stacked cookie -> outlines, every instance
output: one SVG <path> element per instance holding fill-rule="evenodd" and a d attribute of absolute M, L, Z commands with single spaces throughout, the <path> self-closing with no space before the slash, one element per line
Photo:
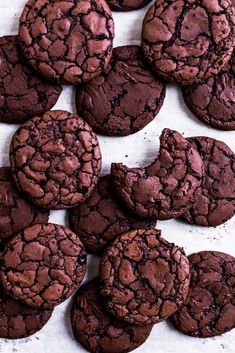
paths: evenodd
<path fill-rule="evenodd" d="M 100 266 L 100 278 L 94 279 L 81 288 L 77 292 L 71 312 L 71 318 L 74 335 L 81 344 L 90 352 L 128 352 L 136 348 L 146 340 L 150 333 L 154 323 L 160 322 L 173 314 L 186 298 L 190 277 L 190 270 L 189 263 L 181 248 L 169 243 L 160 236 L 160 230 L 142 230 L 129 231 L 117 238 L 111 246 L 107 248 L 102 258 Z"/>
<path fill-rule="evenodd" d="M 223 334 L 235 327 L 234 275 L 235 259 L 231 256 L 220 252 L 206 251 L 193 254 L 187 258 L 181 248 L 168 242 L 161 237 L 161 232 L 157 230 L 138 229 L 122 234 L 106 249 L 101 260 L 100 269 L 100 276 L 87 283 L 79 289 L 75 297 L 71 311 L 71 320 L 74 335 L 78 342 L 90 352 L 96 353 L 101 351 L 107 353 L 129 352 L 141 345 L 148 337 L 154 324 L 158 323 L 169 318 L 176 328 L 185 333 L 192 336 L 205 338 Z"/>

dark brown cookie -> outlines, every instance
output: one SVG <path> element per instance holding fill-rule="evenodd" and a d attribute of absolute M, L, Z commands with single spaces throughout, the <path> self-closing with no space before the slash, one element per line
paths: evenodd
<path fill-rule="evenodd" d="M 113 193 L 111 176 L 107 175 L 99 179 L 97 186 L 90 198 L 75 208 L 69 209 L 69 221 L 71 229 L 79 236 L 87 251 L 96 254 L 101 254 L 109 243 L 110 243 L 120 235 L 133 229 L 147 228 L 155 228 L 157 222 L 149 220 L 143 220 L 133 216 L 127 211 L 121 207 Z"/>
<path fill-rule="evenodd" d="M 152 324 L 159 322 L 166 319 L 174 313 L 184 301 L 188 292 L 190 277 L 190 269 L 188 260 L 182 249 L 167 241 L 160 237 L 160 231 L 156 230 L 134 230 L 120 236 L 114 242 L 105 252 L 100 266 L 101 293 L 109 311 L 117 317 L 130 323 L 139 325 Z"/>
<path fill-rule="evenodd" d="M 94 129 L 98 133 L 111 136 L 122 136 L 134 133 L 146 126 L 149 122 L 153 120 L 159 111 L 163 103 L 165 96 L 165 84 L 159 81 L 149 69 L 146 64 L 142 55 L 140 46 L 131 45 L 127 46 L 118 47 L 113 50 L 113 56 L 110 64 L 102 74 L 83 86 L 77 88 L 76 103 L 78 114 L 84 118 Z"/>
<path fill-rule="evenodd" d="M 8 241 L 16 234 L 26 228 L 32 225 L 39 223 L 44 224 L 48 222 L 49 212 L 45 210 L 37 208 L 28 201 L 23 198 L 18 191 L 12 177 L 11 171 L 9 167 L 0 167 L 0 249 L 2 249 L 6 243 Z"/>
<path fill-rule="evenodd" d="M 210 337 L 223 334 L 235 327 L 235 258 L 227 254 L 213 251 L 203 251 L 189 256 L 189 260 L 192 268 L 192 274 L 189 292 L 184 303 L 172 318 L 173 324 L 181 331 L 191 336 L 200 337 Z"/>
<path fill-rule="evenodd" d="M 151 0 L 107 0 L 108 5 L 110 6 L 111 10 L 118 11 L 129 11 L 139 9 L 143 7 L 148 4 Z"/>
<path fill-rule="evenodd" d="M 21 61 L 17 40 L 17 36 L 5 36 L 0 38 L 0 121 L 6 123 L 20 123 L 35 115 L 39 115 L 53 107 L 58 99 L 60 94 L 62 91 L 62 87 L 57 85 L 52 85 L 46 82 L 35 74 L 31 67 Z"/>
<path fill-rule="evenodd" d="M 205 80 L 212 75 L 216 75 L 229 60 L 231 56 L 235 42 L 235 13 L 230 1 L 210 0 L 158 0 L 148 11 L 144 20 L 142 34 L 142 46 L 144 54 L 155 70 L 160 76 L 168 80 L 184 85 L 188 85 L 201 82 Z"/>
<path fill-rule="evenodd" d="M 201 187 L 195 192 L 195 200 L 191 208 L 183 215 L 183 219 L 189 223 L 201 226 L 217 226 L 225 222 L 233 216 L 235 212 L 235 156 L 231 149 L 223 142 L 207 137 L 194 137 L 189 139 L 196 149 L 197 148 L 202 158 L 204 166 L 204 174 Z"/>
<path fill-rule="evenodd" d="M 41 329 L 47 322 L 50 318 L 52 314 L 52 310 L 40 309 L 35 309 L 25 305 L 21 302 L 16 300 L 12 297 L 8 296 L 0 289 L 0 337 L 2 338 L 15 339 L 27 337 L 35 333 Z"/>
<path fill-rule="evenodd" d="M 183 97 L 188 107 L 197 118 L 205 124 L 221 130 L 235 130 L 235 94 L 234 96 L 235 88 L 235 57 L 233 53 L 233 59 L 226 65 L 219 74 L 208 79 L 204 82 L 196 85 L 183 87 Z"/>
<path fill-rule="evenodd" d="M 40 1 L 34 0 L 28 0 L 20 19 L 19 33 L 21 48 L 24 55 L 33 68 L 46 78 L 53 81 L 68 84 L 78 84 L 88 81 L 97 76 L 105 69 L 111 58 L 114 33 L 114 25 L 111 12 L 105 0 L 72 0 L 68 1 L 60 0 L 44 0 Z"/>
<path fill-rule="evenodd" d="M 79 286 L 85 274 L 86 268 L 86 253 L 83 245 L 77 235 L 63 226 L 52 224 L 42 225 L 38 224 L 28 228 L 16 235 L 6 246 L 2 256 L 0 278 L 3 288 L 8 294 L 34 308 L 50 308 L 61 303 L 69 297 Z"/>
<path fill-rule="evenodd" d="M 196 191 L 201 184 L 203 162 L 198 152 L 189 141 L 177 132 L 165 128 L 160 138 L 160 150 L 158 158 L 149 166 L 144 168 L 129 168 L 122 164 L 112 163 L 111 173 L 113 177 L 113 183 L 117 196 L 132 213 L 145 218 L 154 219 L 165 219 L 176 218 L 185 213 L 191 206 L 194 200 L 194 196 Z"/>
<path fill-rule="evenodd" d="M 81 345 L 85 347 L 90 352 L 95 353 L 99 352 L 106 353 L 126 353 L 135 349 L 146 341 L 152 329 L 152 325 L 141 326 L 135 326 L 119 320 L 113 316 L 107 311 L 102 302 L 102 299 L 99 294 L 99 279 L 95 278 L 79 289 L 76 295 L 71 312 L 71 319 L 73 331 L 75 337 Z"/>
<path fill-rule="evenodd" d="M 13 137 L 10 150 L 10 161 L 14 177 L 19 189 L 25 193 L 32 200 L 34 204 L 50 209 L 60 209 L 74 207 L 81 202 L 88 198 L 96 185 L 101 166 L 101 155 L 97 138 L 90 127 L 84 121 L 74 114 L 64 111 L 48 111 L 41 117 L 36 117 L 29 120 L 20 127 L 16 132 Z"/>

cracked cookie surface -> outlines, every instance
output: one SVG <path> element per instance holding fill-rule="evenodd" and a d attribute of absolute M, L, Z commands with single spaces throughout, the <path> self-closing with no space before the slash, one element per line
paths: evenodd
<path fill-rule="evenodd" d="M 201 82 L 205 80 L 212 75 L 216 75 L 229 60 L 232 54 L 235 40 L 234 32 L 235 18 L 235 13 L 230 0 L 158 0 L 148 11 L 144 20 L 142 34 L 142 48 L 145 56 L 159 75 L 168 80 L 184 85 L 189 85 Z"/>
<path fill-rule="evenodd" d="M 38 224 L 28 228 L 18 234 L 9 242 L 5 248 L 2 256 L 0 278 L 4 291 L 13 297 L 34 308 L 50 308 L 61 303 L 73 294 L 82 281 L 86 270 L 86 253 L 83 245 L 77 235 L 65 227 L 60 225 L 51 224 L 43 225 Z"/>
<path fill-rule="evenodd" d="M 111 10 L 118 11 L 129 11 L 139 9 L 143 7 L 148 4 L 151 0 L 107 0 L 108 5 L 110 6 Z"/>
<path fill-rule="evenodd" d="M 186 104 L 193 114 L 201 121 L 207 125 L 223 130 L 235 130 L 235 97 L 234 93 L 235 89 L 235 55 L 233 52 L 233 57 L 227 65 L 223 68 L 219 74 L 208 79 L 204 82 L 197 85 L 182 87 L 183 96 Z"/>
<path fill-rule="evenodd" d="M 165 128 L 160 138 L 160 149 L 158 158 L 149 166 L 142 168 L 129 168 L 122 164 L 116 163 L 112 163 L 111 172 L 114 188 L 117 196 L 120 200 L 132 213 L 144 218 L 155 219 L 165 219 L 176 218 L 183 214 L 191 207 L 196 190 L 200 187 L 203 171 L 203 164 L 202 159 L 197 151 L 190 142 L 177 132 Z"/>
<path fill-rule="evenodd" d="M 52 310 L 38 309 L 32 308 L 23 304 L 22 302 L 18 301 L 11 297 L 6 295 L 0 288 L 0 338 L 17 339 L 27 337 L 39 331 L 47 322 L 50 318 L 52 314 Z"/>
<path fill-rule="evenodd" d="M 204 167 L 204 173 L 201 187 L 195 192 L 195 200 L 191 208 L 184 214 L 182 218 L 189 223 L 201 226 L 217 226 L 225 222 L 233 216 L 235 212 L 235 156 L 232 150 L 223 142 L 207 137 L 194 137 L 188 139 L 198 150 L 202 158 Z"/>
<path fill-rule="evenodd" d="M 210 337 L 223 334 L 235 327 L 235 291 L 234 287 L 235 279 L 235 261 L 234 257 L 220 252 L 210 251 L 203 251 L 189 256 L 189 260 L 192 268 L 192 274 L 189 292 L 184 303 L 172 317 L 172 322 L 178 329 L 186 334 L 197 337 Z"/>
<path fill-rule="evenodd" d="M 111 176 L 107 175 L 100 178 L 96 187 L 90 198 L 80 205 L 69 210 L 69 221 L 71 229 L 79 236 L 87 251 L 97 254 L 101 254 L 109 243 L 116 239 L 120 235 L 133 229 L 148 228 L 155 228 L 157 222 L 153 221 L 140 219 L 131 215 L 127 210 L 120 205 L 113 194 Z"/>
<path fill-rule="evenodd" d="M 95 278 L 79 289 L 75 297 L 74 303 L 71 312 L 71 321 L 74 335 L 78 342 L 90 352 L 97 353 L 97 352 L 108 353 L 126 353 L 132 351 L 145 342 L 151 331 L 153 325 L 139 326 L 135 326 L 127 323 L 116 318 L 108 312 L 103 303 L 102 298 L 99 294 L 99 279 Z"/>
<path fill-rule="evenodd" d="M 137 132 L 153 120 L 158 113 L 164 101 L 166 88 L 164 83 L 158 80 L 148 68 L 142 55 L 140 46 L 131 45 L 114 48 L 112 59 L 110 63 L 102 74 L 83 86 L 77 87 L 76 103 L 78 114 L 84 118 L 94 129 L 98 133 L 111 136 L 125 136 Z"/>
<path fill-rule="evenodd" d="M 11 143 L 10 152 L 10 159 L 13 175 L 19 189 L 28 195 L 34 204 L 49 209 L 60 209 L 74 207 L 79 203 L 85 201 L 90 195 L 96 185 L 101 167 L 101 154 L 97 138 L 88 124 L 86 124 L 80 117 L 68 112 L 59 110 L 46 112 L 42 117 L 36 117 L 29 120 L 20 127 L 14 135 Z"/>
<path fill-rule="evenodd" d="M 62 91 L 62 87 L 58 85 L 52 85 L 46 82 L 41 78 L 37 76 L 30 66 L 23 62 L 21 60 L 18 44 L 18 40 L 17 36 L 5 36 L 0 38 L 0 121 L 6 123 L 20 123 L 35 115 L 40 114 L 52 108 L 57 101 Z"/>
<path fill-rule="evenodd" d="M 9 240 L 16 234 L 20 231 L 30 226 L 35 224 L 40 223 L 44 224 L 48 222 L 49 212 L 43 209 L 37 208 L 22 196 L 17 189 L 12 176 L 11 171 L 9 167 L 1 167 L 0 170 L 0 249 L 2 249 Z"/>
<path fill-rule="evenodd" d="M 66 84 L 79 84 L 86 82 L 100 74 L 105 68 L 111 59 L 114 34 L 114 25 L 111 12 L 108 6 L 104 0 L 29 0 L 26 4 L 20 19 L 19 35 L 21 48 L 23 53 L 27 60 L 32 66 L 36 70 L 47 79 Z"/>
<path fill-rule="evenodd" d="M 134 230 L 120 236 L 114 242 L 105 252 L 101 261 L 100 268 L 100 278 L 101 292 L 106 306 L 111 313 L 120 319 L 138 325 L 153 324 L 166 319 L 174 313 L 184 301 L 188 292 L 190 277 L 190 269 L 188 260 L 181 248 L 161 238 L 159 230 Z"/>

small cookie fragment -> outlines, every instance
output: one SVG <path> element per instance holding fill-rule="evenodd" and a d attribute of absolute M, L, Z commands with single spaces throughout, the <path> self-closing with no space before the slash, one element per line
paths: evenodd
<path fill-rule="evenodd" d="M 90 126 L 77 116 L 65 111 L 60 110 L 56 111 L 48 111 L 41 117 L 36 117 L 29 120 L 20 127 L 13 136 L 10 149 L 10 159 L 13 175 L 18 188 L 28 196 L 34 204 L 49 209 L 61 209 L 74 207 L 88 198 L 96 185 L 101 167 L 101 155 L 98 141 Z"/>
<path fill-rule="evenodd" d="M 235 53 L 230 61 L 217 75 L 210 78 L 200 84 L 182 87 L 183 96 L 186 104 L 193 114 L 201 121 L 207 125 L 223 130 L 235 130 L 235 94 L 234 96 L 235 88 Z"/>
<path fill-rule="evenodd" d="M 160 150 L 158 158 L 149 166 L 142 168 L 129 168 L 122 164 L 112 163 L 111 172 L 114 187 L 117 196 L 124 205 L 134 214 L 144 218 L 155 219 L 167 219 L 176 218 L 185 213 L 191 206 L 194 200 L 194 195 L 196 191 L 200 186 L 203 172 L 202 166 L 203 162 L 198 152 L 189 141 L 177 132 L 168 129 L 164 129 L 160 138 Z"/>
<path fill-rule="evenodd" d="M 43 225 L 38 224 L 28 228 L 18 234 L 8 243 L 3 252 L 1 264 L 0 279 L 4 290 L 10 295 L 28 305 L 34 308 L 50 308 L 61 303 L 73 294 L 82 281 L 86 270 L 86 253 L 83 245 L 77 235 L 65 227 L 60 225 L 51 224 Z"/>
<path fill-rule="evenodd" d="M 90 198 L 75 208 L 69 209 L 69 221 L 71 229 L 79 236 L 87 251 L 96 254 L 101 254 L 109 243 L 110 243 L 120 235 L 133 229 L 147 228 L 155 228 L 157 222 L 149 220 L 143 220 L 133 216 L 120 206 L 113 194 L 111 175 L 107 175 L 100 178 L 96 187 Z"/>
<path fill-rule="evenodd" d="M 99 75 L 106 67 L 111 59 L 114 33 L 114 24 L 111 12 L 105 0 L 71 0 L 67 1 L 61 0 L 28 0 L 25 6 L 20 19 L 19 33 L 21 49 L 23 54 L 31 66 L 43 76 L 47 79 L 56 82 L 67 84 L 79 84 L 86 82 Z"/>
<path fill-rule="evenodd" d="M 27 337 L 39 331 L 47 322 L 50 318 L 52 314 L 52 310 L 36 309 L 29 307 L 9 296 L 7 296 L 0 288 L 0 338 L 17 339 Z"/>
<path fill-rule="evenodd" d="M 202 157 L 204 168 L 204 173 L 201 187 L 195 192 L 195 200 L 191 207 L 182 217 L 183 220 L 191 224 L 195 224 L 199 226 L 214 227 L 224 223 L 235 215 L 235 156 L 232 150 L 224 143 L 215 139 L 207 137 L 193 137 L 188 139 L 198 151 Z"/>
<path fill-rule="evenodd" d="M 175 327 L 186 334 L 192 336 L 205 338 L 220 335 L 230 330 L 235 327 L 235 289 L 234 285 L 235 281 L 235 258 L 227 254 L 213 251 L 203 251 L 189 256 L 189 260 L 192 268 L 192 275 L 189 292 L 185 301 L 178 311 L 173 315 L 172 320 Z"/>
<path fill-rule="evenodd" d="M 213 75 L 217 75 L 222 68 L 229 60 L 232 54 L 235 42 L 235 11 L 231 4 L 230 0 L 223 1 L 215 0 L 158 0 L 151 6 L 146 15 L 143 23 L 142 38 L 142 47 L 144 55 L 152 65 L 157 74 L 164 79 L 184 85 L 189 85 L 202 82 Z"/>
<path fill-rule="evenodd" d="M 129 11 L 139 9 L 147 5 L 151 0 L 107 0 L 108 5 L 110 6 L 111 10 L 118 11 Z"/>
<path fill-rule="evenodd" d="M 99 352 L 106 353 L 126 353 L 132 351 L 145 342 L 151 332 L 152 326 L 148 325 L 140 327 L 129 324 L 114 317 L 107 311 L 102 302 L 102 299 L 99 294 L 99 279 L 95 278 L 79 289 L 76 295 L 71 312 L 71 320 L 73 332 L 75 337 L 81 345 L 90 352 L 95 353 Z"/>
<path fill-rule="evenodd" d="M 160 231 L 156 230 L 134 230 L 120 236 L 114 242 L 105 252 L 101 261 L 100 269 L 101 291 L 107 309 L 115 316 L 127 322 L 138 325 L 154 324 L 166 319 L 174 313 L 182 304 L 187 296 L 190 279 L 190 269 L 188 260 L 182 249 L 167 241 L 160 237 Z"/>
<path fill-rule="evenodd" d="M 49 216 L 49 211 L 37 208 L 28 201 L 23 198 L 18 191 L 13 179 L 10 167 L 0 167 L 0 248 L 3 248 L 6 243 L 16 234 L 27 227 L 31 226 L 38 223 L 44 224 L 48 222 Z"/>
<path fill-rule="evenodd" d="M 36 75 L 35 73 L 29 65 L 21 60 L 21 54 L 18 47 L 18 36 L 5 36 L 0 38 L 0 121 L 6 123 L 21 123 L 33 116 L 39 115 L 52 108 L 56 103 L 62 91 L 62 87 L 58 85 L 52 85 Z"/>
<path fill-rule="evenodd" d="M 144 127 L 153 120 L 158 113 L 164 101 L 166 88 L 164 83 L 158 80 L 149 69 L 144 60 L 140 46 L 131 45 L 114 48 L 112 59 L 109 65 L 102 74 L 83 86 L 77 87 L 76 103 L 78 114 L 84 118 L 94 129 L 98 133 L 110 136 L 123 136 L 135 133 Z"/>

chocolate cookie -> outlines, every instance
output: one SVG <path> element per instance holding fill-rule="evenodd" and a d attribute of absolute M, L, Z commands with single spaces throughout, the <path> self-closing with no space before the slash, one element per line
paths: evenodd
<path fill-rule="evenodd" d="M 233 58 L 222 70 L 219 74 L 208 79 L 204 82 L 196 85 L 183 87 L 183 97 L 188 107 L 197 118 L 205 124 L 221 130 L 235 130 L 235 98 L 234 94 L 235 88 L 235 57 L 233 53 Z"/>
<path fill-rule="evenodd" d="M 74 114 L 64 111 L 59 110 L 57 111 L 48 111 L 41 117 L 36 117 L 29 120 L 20 127 L 13 136 L 10 149 L 10 161 L 14 177 L 19 189 L 32 199 L 33 203 L 39 206 L 50 209 L 60 209 L 74 207 L 79 203 L 85 201 L 91 194 L 97 182 L 101 166 L 101 155 L 97 138 L 89 126 L 84 121 Z"/>
<path fill-rule="evenodd" d="M 40 223 L 44 224 L 48 222 L 49 212 L 45 210 L 37 208 L 28 201 L 23 198 L 19 193 L 15 185 L 12 177 L 10 167 L 0 167 L 0 249 L 3 248 L 7 241 L 8 241 L 16 234 L 27 227 L 35 224 Z"/>
<path fill-rule="evenodd" d="M 59 96 L 62 91 L 62 87 L 57 85 L 52 85 L 46 82 L 35 74 L 31 67 L 21 61 L 19 49 L 18 50 L 17 36 L 5 36 L 0 38 L 0 121 L 6 123 L 20 123 L 35 115 L 40 114 L 52 108 L 58 100 Z"/>
<path fill-rule="evenodd" d="M 204 174 L 201 187 L 197 189 L 195 196 L 195 200 L 191 208 L 183 215 L 183 219 L 189 223 L 201 226 L 217 226 L 225 222 L 233 216 L 235 212 L 235 155 L 225 143 L 208 137 L 196 137 L 188 139 L 199 152 L 202 158 L 204 166 Z"/>
<path fill-rule="evenodd" d="M 181 331 L 191 336 L 200 337 L 210 337 L 223 334 L 235 327 L 235 289 L 234 285 L 235 281 L 235 258 L 227 254 L 213 251 L 203 251 L 189 256 L 189 260 L 192 268 L 192 275 L 189 292 L 184 303 L 172 318 L 173 324 Z"/>
<path fill-rule="evenodd" d="M 202 168 L 203 164 L 202 160 L 196 148 L 179 133 L 165 128 L 160 138 L 160 150 L 158 158 L 149 166 L 144 168 L 129 168 L 122 164 L 112 163 L 111 173 L 113 177 L 113 183 L 117 196 L 132 213 L 145 218 L 154 219 L 165 219 L 176 218 L 185 213 L 191 206 L 194 200 L 195 193 L 200 186 L 203 172 Z"/>
<path fill-rule="evenodd" d="M 52 310 L 35 309 L 25 305 L 21 302 L 16 300 L 12 297 L 8 296 L 0 289 L 0 337 L 2 338 L 15 339 L 27 337 L 35 333 L 41 329 L 47 322 L 50 318 L 52 314 Z"/>
<path fill-rule="evenodd" d="M 134 230 L 120 236 L 114 242 L 105 252 L 100 264 L 101 292 L 108 310 L 117 317 L 130 323 L 140 325 L 153 324 L 166 319 L 174 313 L 184 301 L 188 292 L 190 277 L 190 269 L 188 260 L 182 249 L 168 242 L 160 237 L 160 231 L 156 230 Z"/>
<path fill-rule="evenodd" d="M 143 7 L 148 4 L 151 0 L 107 0 L 108 5 L 110 6 L 111 10 L 118 11 L 129 11 L 139 9 Z"/>
<path fill-rule="evenodd" d="M 71 312 L 71 319 L 74 336 L 82 346 L 90 352 L 97 353 L 97 352 L 108 353 L 126 353 L 132 351 L 145 342 L 151 332 L 152 326 L 148 325 L 140 327 L 129 324 L 114 317 L 107 311 L 102 302 L 102 299 L 99 294 L 99 279 L 95 278 L 79 289 L 76 295 Z"/>
<path fill-rule="evenodd" d="M 34 0 L 28 0 L 20 19 L 19 35 L 21 48 L 24 55 L 28 61 L 41 75 L 50 80 L 57 82 L 68 84 L 78 84 L 86 82 L 100 74 L 108 64 L 111 58 L 114 33 L 114 25 L 111 12 L 105 0 L 72 0 L 68 1 L 60 0 L 44 0 L 40 1 Z"/>
<path fill-rule="evenodd" d="M 231 56 L 235 42 L 235 13 L 230 1 L 209 0 L 158 0 L 148 11 L 143 22 L 142 39 L 142 47 L 145 56 L 159 75 L 165 79 L 184 85 L 188 85 L 203 82 L 212 75 L 216 75 L 229 60 Z"/>
<path fill-rule="evenodd" d="M 124 209 L 120 206 L 113 194 L 111 176 L 107 175 L 99 179 L 97 186 L 90 198 L 75 208 L 69 210 L 69 221 L 71 229 L 79 236 L 87 251 L 93 253 L 100 254 L 104 251 L 105 247 L 120 235 L 133 229 L 147 228 L 155 228 L 157 222 L 148 220 L 142 220 L 131 215 Z"/>
<path fill-rule="evenodd" d="M 102 74 L 85 85 L 77 88 L 76 103 L 78 114 L 84 118 L 94 129 L 98 133 L 111 136 L 122 136 L 134 133 L 146 126 L 151 121 L 152 121 L 159 111 L 163 103 L 165 95 L 165 84 L 159 81 L 149 69 L 146 64 L 142 55 L 140 46 L 131 45 L 118 47 L 113 50 L 113 55 L 111 63 Z"/>
<path fill-rule="evenodd" d="M 4 290 L 10 295 L 28 305 L 34 308 L 50 308 L 61 303 L 69 297 L 79 286 L 85 274 L 86 266 L 86 253 L 82 243 L 76 234 L 63 226 L 51 224 L 43 225 L 37 224 L 22 231 L 11 240 L 6 246 L 2 256 L 1 264 L 0 279 Z"/>

